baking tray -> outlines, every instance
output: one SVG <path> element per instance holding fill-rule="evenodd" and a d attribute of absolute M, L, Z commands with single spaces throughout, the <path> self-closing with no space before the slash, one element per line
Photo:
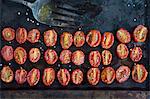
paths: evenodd
<path fill-rule="evenodd" d="M 1 36 L 1 49 L 5 45 L 11 45 L 14 49 L 19 46 L 24 47 L 28 53 L 29 49 L 33 47 L 38 47 L 41 51 L 41 59 L 36 63 L 31 63 L 28 58 L 24 65 L 20 65 L 16 64 L 15 60 L 10 61 L 9 63 L 4 61 L 1 57 L 0 65 L 0 69 L 2 69 L 2 64 L 9 65 L 14 71 L 22 66 L 24 68 L 28 71 L 34 67 L 39 68 L 42 76 L 44 68 L 49 67 L 53 67 L 57 72 L 61 68 L 67 68 L 70 72 L 76 68 L 80 68 L 84 73 L 84 80 L 82 84 L 77 86 L 70 82 L 68 86 L 64 87 L 60 85 L 57 79 L 55 79 L 54 83 L 49 87 L 44 86 L 43 82 L 41 77 L 39 83 L 35 87 L 30 87 L 27 82 L 22 85 L 18 85 L 14 79 L 12 83 L 7 84 L 0 81 L 1 90 L 22 89 L 37 89 L 35 90 L 44 89 L 52 89 L 57 90 L 57 89 L 80 90 L 92 90 L 90 89 L 99 90 L 142 90 L 146 91 L 150 90 L 150 73 L 145 82 L 141 84 L 134 82 L 131 77 L 127 81 L 122 84 L 120 84 L 115 81 L 110 85 L 105 84 L 101 82 L 95 86 L 89 85 L 86 78 L 86 74 L 87 70 L 91 67 L 88 61 L 88 55 L 91 50 L 99 50 L 101 53 L 104 49 L 100 46 L 93 48 L 89 47 L 86 42 L 82 48 L 77 48 L 73 45 L 69 48 L 72 52 L 79 49 L 83 51 L 86 55 L 84 64 L 80 66 L 76 66 L 71 63 L 66 65 L 62 65 L 59 60 L 53 65 L 49 65 L 44 61 L 43 56 L 43 52 L 49 47 L 46 47 L 43 41 L 43 32 L 49 29 L 54 28 L 58 33 L 58 38 L 64 30 L 73 33 L 79 29 L 71 29 L 67 28 L 63 29 L 42 24 L 39 24 L 33 17 L 32 13 L 30 9 L 20 4 L 13 3 L 6 0 L 2 0 L 0 5 L 1 9 L 0 13 L 1 17 L 0 23 L 1 25 L 1 32 L 4 27 L 10 26 L 16 29 L 19 27 L 25 27 L 28 31 L 33 28 L 38 28 L 41 32 L 41 36 L 39 42 L 35 44 L 32 44 L 27 41 L 23 44 L 17 43 L 15 39 L 11 42 L 5 42 Z M 71 3 L 75 6 L 80 7 L 86 2 L 90 2 L 91 4 L 95 4 L 100 6 L 101 10 L 99 15 L 94 16 L 95 10 L 88 8 L 93 11 L 92 17 L 89 13 L 83 17 L 83 21 L 81 25 L 85 24 L 80 30 L 84 31 L 86 35 L 90 29 L 96 29 L 100 30 L 102 34 L 106 31 L 110 31 L 115 35 L 118 28 L 123 27 L 127 29 L 132 34 L 133 30 L 137 25 L 142 24 L 149 28 L 150 26 L 150 12 L 150 0 L 63 0 L 63 2 Z M 142 47 L 143 53 L 143 59 L 138 63 L 143 63 L 148 71 L 150 71 L 150 62 L 149 58 L 150 54 L 150 44 L 149 40 L 150 36 L 149 32 L 146 42 L 143 44 L 130 42 L 128 45 L 129 48 L 131 48 L 138 45 Z M 113 55 L 113 59 L 110 65 L 116 70 L 121 64 L 128 65 L 132 69 L 133 63 L 130 58 L 123 60 L 118 59 L 115 52 L 118 42 L 115 36 L 115 41 L 113 46 L 109 49 Z M 58 40 L 56 46 L 50 48 L 55 49 L 59 56 L 62 49 Z M 106 67 L 101 64 L 99 67 L 102 71 L 102 67 Z M 29 1 L 34 2 L 34 0 Z"/>

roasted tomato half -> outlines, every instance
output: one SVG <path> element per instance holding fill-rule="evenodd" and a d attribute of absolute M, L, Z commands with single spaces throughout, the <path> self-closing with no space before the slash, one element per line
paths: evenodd
<path fill-rule="evenodd" d="M 99 83 L 100 77 L 100 72 L 99 68 L 90 68 L 87 73 L 87 77 L 89 84 L 93 85 L 97 85 Z"/>
<path fill-rule="evenodd" d="M 56 51 L 51 49 L 47 49 L 44 54 L 44 58 L 47 63 L 50 64 L 54 64 L 58 59 L 58 57 Z"/>
<path fill-rule="evenodd" d="M 27 30 L 24 28 L 18 28 L 16 31 L 16 41 L 21 44 L 25 42 L 27 38 Z"/>
<path fill-rule="evenodd" d="M 148 29 L 144 26 L 142 25 L 138 25 L 135 29 L 133 33 L 134 39 L 136 42 L 144 42 L 146 39 L 148 33 Z"/>
<path fill-rule="evenodd" d="M 86 42 L 87 42 L 89 46 L 94 47 L 96 47 L 100 44 L 101 40 L 101 35 L 100 31 L 96 30 L 91 30 L 86 37 Z"/>
<path fill-rule="evenodd" d="M 85 37 L 84 32 L 81 31 L 77 31 L 74 36 L 74 44 L 76 47 L 80 47 L 84 45 L 83 44 L 85 43 Z"/>
<path fill-rule="evenodd" d="M 129 43 L 131 41 L 131 37 L 129 32 L 125 29 L 124 28 L 120 28 L 117 32 L 117 34 L 116 35 L 118 40 L 122 43 Z"/>
<path fill-rule="evenodd" d="M 129 51 L 126 45 L 122 43 L 117 46 L 117 51 L 116 49 L 118 57 L 122 59 L 124 59 L 128 57 Z"/>
<path fill-rule="evenodd" d="M 60 69 L 57 74 L 57 77 L 60 84 L 64 86 L 67 86 L 70 80 L 70 74 L 68 70 L 66 69 Z"/>
<path fill-rule="evenodd" d="M 30 48 L 29 55 L 29 60 L 34 63 L 38 61 L 40 58 L 41 54 L 39 49 L 37 48 L 32 48 L 31 50 Z"/>
<path fill-rule="evenodd" d="M 108 49 L 112 46 L 114 42 L 114 38 L 113 34 L 109 32 L 105 32 L 102 37 L 102 41 L 101 42 L 102 48 L 107 49 Z"/>
<path fill-rule="evenodd" d="M 27 39 L 29 42 L 34 43 L 38 42 L 38 41 L 40 37 L 40 31 L 37 29 L 33 29 L 29 31 Z"/>
<path fill-rule="evenodd" d="M 15 37 L 15 30 L 14 29 L 9 27 L 10 28 L 5 28 L 3 29 L 2 34 L 3 38 L 7 41 L 10 41 L 14 39 Z"/>
<path fill-rule="evenodd" d="M 18 84 L 22 84 L 26 82 L 27 76 L 27 71 L 21 67 L 20 69 L 16 70 L 15 75 L 15 79 Z"/>
<path fill-rule="evenodd" d="M 112 59 L 112 55 L 110 51 L 109 50 L 106 50 L 102 51 L 102 61 L 103 65 L 109 65 L 111 63 Z"/>
<path fill-rule="evenodd" d="M 67 49 L 71 46 L 73 41 L 73 37 L 71 33 L 67 32 L 63 32 L 63 34 L 62 34 L 60 39 L 60 43 L 63 49 Z"/>
<path fill-rule="evenodd" d="M 116 79 L 119 83 L 123 83 L 123 82 L 127 81 L 130 75 L 130 68 L 127 66 L 120 66 L 116 71 Z"/>
<path fill-rule="evenodd" d="M 40 70 L 35 68 L 34 68 L 30 71 L 29 72 L 27 76 L 27 81 L 30 86 L 34 86 L 37 85 L 38 81 L 39 83 L 40 77 Z"/>
<path fill-rule="evenodd" d="M 101 60 L 101 56 L 99 52 L 100 51 L 91 51 L 89 55 L 89 61 L 92 67 L 98 67 L 100 64 Z"/>
<path fill-rule="evenodd" d="M 132 61 L 137 62 L 141 60 L 142 56 L 142 49 L 139 47 L 135 47 L 132 49 L 130 49 L 130 57 Z"/>
<path fill-rule="evenodd" d="M 132 74 L 132 78 L 135 82 L 142 83 L 146 80 L 148 73 L 143 64 L 135 64 L 134 68 L 133 66 Z"/>
<path fill-rule="evenodd" d="M 45 70 L 44 68 L 44 73 L 42 78 L 43 80 L 44 85 L 49 86 L 54 82 L 55 78 L 55 70 L 52 68 L 46 68 Z"/>
<path fill-rule="evenodd" d="M 44 32 L 44 41 L 47 47 L 48 46 L 49 47 L 50 46 L 54 46 L 56 44 L 57 40 L 57 34 L 55 30 L 53 29 L 51 30 L 47 30 L 49 31 Z"/>
<path fill-rule="evenodd" d="M 4 66 L 1 71 L 1 79 L 3 82 L 8 83 L 12 82 L 12 81 L 14 77 L 14 75 L 12 69 L 8 66 Z"/>
<path fill-rule="evenodd" d="M 72 62 L 76 65 L 80 65 L 84 63 L 84 59 L 85 57 L 84 53 L 80 50 L 78 50 L 72 53 Z"/>
<path fill-rule="evenodd" d="M 25 49 L 21 47 L 17 47 L 14 52 L 14 57 L 15 61 L 19 64 L 24 64 L 27 58 L 27 54 Z"/>
<path fill-rule="evenodd" d="M 75 69 L 72 73 L 72 82 L 77 85 L 81 84 L 83 80 L 83 72 L 79 69 Z"/>
<path fill-rule="evenodd" d="M 5 45 L 1 50 L 1 54 L 3 58 L 5 61 L 9 61 L 13 59 L 13 50 L 12 46 L 9 46 Z"/>
<path fill-rule="evenodd" d="M 111 84 L 115 79 L 115 70 L 111 67 L 108 67 L 104 68 L 104 69 L 101 74 L 101 79 L 104 83 L 109 84 Z"/>
<path fill-rule="evenodd" d="M 60 53 L 60 57 L 59 58 L 62 64 L 67 64 L 71 62 L 71 58 L 72 52 L 69 50 L 64 50 Z"/>

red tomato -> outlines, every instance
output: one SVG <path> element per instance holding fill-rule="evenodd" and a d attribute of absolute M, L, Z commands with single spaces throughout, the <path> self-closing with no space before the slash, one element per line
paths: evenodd
<path fill-rule="evenodd" d="M 52 68 L 46 68 L 45 70 L 44 68 L 44 73 L 42 78 L 43 80 L 44 85 L 49 86 L 54 82 L 55 78 L 55 70 Z"/>
<path fill-rule="evenodd" d="M 49 49 L 48 48 L 44 54 L 45 61 L 49 64 L 54 64 L 58 59 L 57 52 L 56 54 L 55 50 Z"/>
<path fill-rule="evenodd" d="M 27 58 L 27 54 L 25 49 L 21 47 L 17 47 L 14 52 L 14 56 L 15 60 L 18 64 L 24 64 Z"/>
<path fill-rule="evenodd" d="M 111 67 L 108 67 L 104 68 L 104 69 L 101 74 L 101 79 L 104 83 L 109 84 L 111 84 L 115 79 L 115 70 Z"/>
<path fill-rule="evenodd" d="M 60 69 L 57 74 L 57 77 L 60 84 L 64 86 L 67 86 L 70 80 L 70 74 L 68 70 L 66 69 Z"/>
<path fill-rule="evenodd" d="M 105 32 L 102 37 L 102 42 L 101 40 L 102 48 L 107 49 L 108 49 L 113 45 L 114 41 L 114 37 L 112 33 L 110 32 Z"/>
<path fill-rule="evenodd" d="M 101 40 L 101 35 L 100 31 L 96 30 L 91 30 L 86 37 L 86 42 L 87 42 L 89 46 L 94 47 L 96 47 L 100 44 Z"/>
<path fill-rule="evenodd" d="M 137 64 L 133 67 L 132 74 L 132 78 L 135 82 L 140 83 L 142 83 L 146 80 L 148 73 L 143 64 Z"/>
<path fill-rule="evenodd" d="M 15 79 L 18 84 L 22 84 L 26 82 L 27 76 L 27 71 L 21 67 L 20 69 L 16 70 L 15 75 Z"/>
<path fill-rule="evenodd" d="M 76 65 L 80 65 L 84 63 L 84 59 L 85 57 L 84 53 L 80 50 L 78 50 L 72 53 L 72 62 Z"/>
<path fill-rule="evenodd" d="M 62 64 L 67 64 L 71 62 L 71 58 L 72 52 L 69 50 L 64 50 L 60 53 L 60 57 L 59 58 Z"/>
<path fill-rule="evenodd" d="M 100 64 L 101 60 L 101 56 L 99 52 L 100 51 L 91 51 L 89 55 L 89 61 L 92 67 L 98 67 Z"/>
<path fill-rule="evenodd" d="M 8 66 L 4 66 L 1 71 L 1 80 L 6 83 L 9 83 L 13 81 L 14 75 L 12 69 Z"/>
<path fill-rule="evenodd" d="M 130 57 L 132 61 L 137 62 L 141 60 L 142 56 L 142 49 L 139 47 L 135 47 L 132 49 L 130 49 Z"/>
<path fill-rule="evenodd" d="M 14 39 L 15 37 L 15 30 L 14 29 L 9 27 L 10 28 L 5 28 L 3 29 L 2 34 L 3 38 L 7 41 L 10 41 Z"/>
<path fill-rule="evenodd" d="M 117 32 L 117 34 L 116 35 L 118 40 L 122 43 L 129 43 L 131 41 L 131 37 L 129 32 L 125 29 L 124 28 L 120 28 Z"/>
<path fill-rule="evenodd" d="M 73 37 L 71 33 L 67 32 L 65 32 L 61 35 L 60 42 L 60 43 L 63 49 L 67 49 L 71 46 L 73 41 Z"/>
<path fill-rule="evenodd" d="M 1 54 L 3 58 L 5 61 L 9 61 L 13 59 L 13 50 L 12 46 L 9 46 L 5 45 L 1 50 Z"/>
<path fill-rule="evenodd" d="M 120 43 L 117 47 L 117 54 L 119 58 L 124 59 L 128 57 L 129 51 L 126 45 L 121 43 L 121 45 Z"/>
<path fill-rule="evenodd" d="M 123 82 L 127 81 L 130 75 L 130 68 L 127 66 L 120 66 L 116 71 L 116 79 L 119 83 L 123 83 Z"/>
<path fill-rule="evenodd" d="M 29 42 L 34 43 L 38 42 L 38 41 L 40 37 L 40 31 L 37 29 L 33 29 L 29 31 L 27 39 Z"/>
<path fill-rule="evenodd" d="M 44 41 L 47 47 L 48 46 L 49 47 L 50 46 L 54 46 L 56 44 L 57 40 L 57 34 L 55 30 L 53 29 L 51 30 L 47 30 L 49 31 L 44 32 Z"/>
<path fill-rule="evenodd" d="M 27 76 L 27 82 L 28 82 L 30 86 L 34 86 L 37 85 L 38 81 L 39 83 L 40 77 L 40 70 L 35 68 L 34 68 L 30 71 L 29 72 Z"/>
<path fill-rule="evenodd" d="M 141 25 L 138 25 L 135 29 L 133 33 L 134 39 L 134 41 L 139 42 L 145 42 L 148 32 L 148 30 L 145 26 Z"/>
<path fill-rule="evenodd" d="M 27 30 L 24 28 L 18 28 L 16 31 L 16 41 L 21 44 L 25 42 L 27 38 Z"/>
<path fill-rule="evenodd" d="M 39 49 L 37 48 L 32 48 L 31 50 L 30 48 L 29 55 L 29 60 L 34 63 L 38 61 L 40 58 L 41 54 Z"/>
<path fill-rule="evenodd" d="M 112 59 L 112 55 L 110 51 L 108 50 L 103 50 L 102 53 L 102 61 L 103 65 L 109 65 L 111 63 Z"/>
<path fill-rule="evenodd" d="M 77 85 L 81 84 L 83 80 L 83 72 L 79 69 L 75 69 L 72 73 L 72 82 Z"/>
<path fill-rule="evenodd" d="M 90 68 L 87 73 L 87 77 L 89 84 L 93 85 L 97 85 L 99 83 L 100 77 L 100 70 L 97 68 Z"/>
<path fill-rule="evenodd" d="M 84 32 L 80 31 L 77 31 L 74 36 L 74 44 L 76 47 L 80 47 L 84 45 L 85 41 L 85 37 Z"/>

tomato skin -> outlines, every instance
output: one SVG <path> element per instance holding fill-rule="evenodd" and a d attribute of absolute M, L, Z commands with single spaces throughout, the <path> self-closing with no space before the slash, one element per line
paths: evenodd
<path fill-rule="evenodd" d="M 62 64 L 67 64 L 71 62 L 71 60 L 72 52 L 69 50 L 64 50 L 60 53 L 60 57 L 59 58 Z"/>
<path fill-rule="evenodd" d="M 59 83 L 63 86 L 67 86 L 69 84 L 70 78 L 70 74 L 68 70 L 66 69 L 60 69 L 57 74 L 57 76 Z M 62 78 L 62 76 L 63 76 L 63 77 Z"/>
<path fill-rule="evenodd" d="M 101 35 L 100 31 L 96 30 L 91 30 L 86 37 L 86 41 L 90 47 L 95 47 L 99 46 L 99 45 L 101 41 Z M 96 39 L 96 40 L 95 41 L 95 39 Z"/>
<path fill-rule="evenodd" d="M 12 46 L 9 46 L 5 45 L 1 50 L 1 54 L 4 60 L 7 61 L 11 61 L 13 58 L 13 51 L 14 53 Z"/>
<path fill-rule="evenodd" d="M 33 29 L 29 31 L 27 39 L 29 42 L 34 43 L 38 42 L 38 41 L 40 37 L 40 31 L 37 29 Z"/>
<path fill-rule="evenodd" d="M 37 48 L 31 48 L 29 52 L 29 60 L 34 63 L 36 63 L 40 58 L 41 54 L 39 49 Z"/>
<path fill-rule="evenodd" d="M 57 40 L 57 34 L 55 30 L 53 28 L 52 30 L 48 30 L 44 32 L 44 41 L 47 47 L 48 46 L 49 47 L 50 46 L 54 46 L 56 44 Z"/>
<path fill-rule="evenodd" d="M 114 41 L 114 37 L 112 33 L 110 32 L 105 32 L 102 37 L 102 41 L 101 42 L 102 48 L 107 49 L 108 49 L 113 45 Z"/>
<path fill-rule="evenodd" d="M 13 28 L 9 27 L 5 28 L 4 28 L 2 32 L 2 34 L 3 38 L 7 41 L 12 41 L 15 37 L 15 30 Z"/>
<path fill-rule="evenodd" d="M 130 57 L 133 62 L 137 62 L 141 60 L 142 56 L 142 52 L 143 53 L 141 48 L 139 47 L 135 47 L 132 49 L 130 49 Z"/>
<path fill-rule="evenodd" d="M 21 68 L 17 70 L 16 69 L 15 75 L 15 79 L 18 84 L 22 84 L 26 82 L 27 76 L 27 71 L 25 69 Z"/>
<path fill-rule="evenodd" d="M 82 83 L 83 79 L 83 72 L 79 69 L 75 69 L 72 73 L 72 77 L 71 75 L 72 79 L 72 82 L 77 85 L 80 85 Z"/>
<path fill-rule="evenodd" d="M 112 55 L 110 51 L 108 50 L 103 50 L 102 53 L 102 61 L 103 65 L 109 65 L 111 63 L 112 59 Z"/>
<path fill-rule="evenodd" d="M 92 67 L 98 67 L 100 64 L 101 60 L 101 56 L 99 52 L 100 51 L 91 51 L 89 55 L 89 61 Z"/>
<path fill-rule="evenodd" d="M 16 31 L 16 41 L 20 44 L 26 43 L 25 42 L 27 38 L 27 30 L 24 28 L 19 27 Z"/>
<path fill-rule="evenodd" d="M 85 37 L 84 32 L 80 31 L 77 31 L 74 36 L 74 44 L 76 47 L 80 47 L 84 45 L 85 41 Z"/>
<path fill-rule="evenodd" d="M 137 42 L 145 42 L 146 38 L 147 38 L 148 30 L 145 26 L 141 25 L 138 25 L 135 29 L 133 33 L 134 41 Z M 141 36 L 142 36 L 142 37 L 141 38 Z"/>

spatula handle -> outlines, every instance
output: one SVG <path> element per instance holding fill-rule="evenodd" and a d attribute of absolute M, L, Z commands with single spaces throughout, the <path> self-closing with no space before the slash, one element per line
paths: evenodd
<path fill-rule="evenodd" d="M 29 7 L 30 8 L 32 8 L 33 3 L 27 2 L 29 1 L 21 0 L 9 0 L 11 1 L 22 4 Z"/>

